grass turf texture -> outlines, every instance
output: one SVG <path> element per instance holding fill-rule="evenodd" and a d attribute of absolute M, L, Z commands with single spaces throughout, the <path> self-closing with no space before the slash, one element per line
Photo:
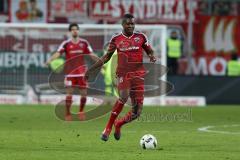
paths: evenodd
<path fill-rule="evenodd" d="M 240 106 L 210 106 L 202 108 L 192 108 L 190 111 L 189 108 L 165 107 L 144 107 L 142 118 L 125 126 L 122 130 L 122 136 L 120 141 L 115 141 L 112 135 L 107 143 L 100 140 L 100 135 L 105 125 L 109 115 L 103 117 L 99 119 L 86 122 L 66 122 L 56 119 L 53 106 L 42 106 L 32 105 L 22 106 L 0 105 L 0 160 L 51 160 L 55 159 L 62 160 L 74 160 L 79 159 L 96 160 L 111 159 L 118 160 L 122 159 L 131 160 L 135 159 L 142 160 L 160 160 L 193 160 L 239 160 L 240 156 L 240 134 L 229 134 L 198 132 L 197 129 L 205 126 L 219 126 L 215 130 L 234 132 L 240 132 L 240 127 L 220 127 L 226 125 L 240 124 Z M 155 150 L 143 150 L 139 145 L 139 141 L 142 136 L 148 133 L 152 134 L 158 139 L 158 148 Z M 130 108 L 125 108 L 125 112 Z"/>

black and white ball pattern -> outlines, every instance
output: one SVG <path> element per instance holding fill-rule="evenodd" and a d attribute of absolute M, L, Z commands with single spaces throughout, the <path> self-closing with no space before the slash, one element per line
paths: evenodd
<path fill-rule="evenodd" d="M 147 134 L 143 136 L 140 140 L 140 146 L 144 149 L 155 149 L 157 146 L 157 140 L 154 136 L 150 134 Z"/>

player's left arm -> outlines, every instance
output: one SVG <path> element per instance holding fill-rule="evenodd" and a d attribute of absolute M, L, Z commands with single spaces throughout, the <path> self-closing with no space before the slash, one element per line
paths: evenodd
<path fill-rule="evenodd" d="M 156 59 L 154 55 L 154 52 L 148 41 L 147 37 L 144 35 L 144 41 L 142 47 L 144 49 L 150 60 L 150 62 L 151 62 L 155 63 L 156 61 Z"/>
<path fill-rule="evenodd" d="M 95 62 L 93 63 L 95 63 L 100 59 L 97 55 L 92 52 L 93 53 L 89 54 L 91 59 Z"/>
<path fill-rule="evenodd" d="M 89 54 L 90 58 L 94 61 L 95 64 L 100 58 L 95 54 L 94 54 L 93 50 L 90 44 L 87 42 L 87 44 L 86 53 Z"/>
<path fill-rule="evenodd" d="M 150 60 L 150 62 L 151 62 L 155 63 L 156 61 L 156 57 L 154 56 L 154 52 L 151 48 L 149 49 L 144 49 Z"/>

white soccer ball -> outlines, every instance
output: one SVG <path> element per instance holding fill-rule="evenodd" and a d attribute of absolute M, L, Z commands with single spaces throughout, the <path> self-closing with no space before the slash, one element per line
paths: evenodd
<path fill-rule="evenodd" d="M 144 149 L 155 149 L 157 146 L 157 140 L 154 136 L 150 134 L 147 134 L 143 136 L 140 140 L 140 146 Z"/>

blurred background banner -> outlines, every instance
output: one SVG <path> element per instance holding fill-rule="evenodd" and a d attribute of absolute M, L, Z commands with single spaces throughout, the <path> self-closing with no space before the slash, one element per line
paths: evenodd
<path fill-rule="evenodd" d="M 126 13 L 133 13 L 138 22 L 145 23 L 187 23 L 188 21 L 189 13 L 190 7 L 189 9 L 189 4 L 187 0 L 174 0 L 170 1 L 156 0 L 144 0 L 140 1 L 132 0 L 125 1 L 127 0 L 117 0 L 119 1 L 113 0 L 90 0 L 90 10 L 89 15 L 91 18 L 98 19 L 102 20 L 103 19 L 113 22 L 121 19 L 122 16 Z M 194 2 L 193 9 L 192 7 L 194 14 L 195 14 L 197 10 L 197 2 Z M 194 18 L 195 20 L 195 15 Z"/>
<path fill-rule="evenodd" d="M 48 22 L 59 23 L 77 22 L 80 23 L 88 23 L 88 4 L 89 2 L 85 0 L 48 0 Z"/>
<path fill-rule="evenodd" d="M 23 22 L 42 23 L 46 23 L 47 17 L 47 0 L 12 0 L 10 4 L 10 21 L 13 22 L 19 22 L 23 23 Z"/>
<path fill-rule="evenodd" d="M 139 1 L 133 0 L 90 0 L 2 0 L 0 6 L 0 13 L 2 22 L 10 21 L 15 22 L 21 21 L 22 22 L 26 21 L 27 17 L 27 11 L 31 11 L 32 6 L 36 5 L 35 6 L 34 10 L 38 9 L 38 13 L 43 13 L 35 17 L 41 18 L 41 20 L 35 18 L 34 21 L 41 22 L 46 22 L 46 18 L 49 23 L 65 23 L 73 21 L 80 23 L 104 23 L 102 22 L 114 23 L 118 22 L 123 14 L 128 13 L 134 14 L 136 18 L 139 23 L 187 23 L 189 18 L 190 12 L 190 8 L 193 13 L 193 18 L 196 22 L 196 16 L 199 12 L 198 1 L 192 1 L 191 8 L 188 0 L 173 0 L 169 1 L 159 0 L 143 0 Z M 32 20 L 28 18 L 28 22 Z M 18 14 L 15 13 L 19 10 Z"/>

